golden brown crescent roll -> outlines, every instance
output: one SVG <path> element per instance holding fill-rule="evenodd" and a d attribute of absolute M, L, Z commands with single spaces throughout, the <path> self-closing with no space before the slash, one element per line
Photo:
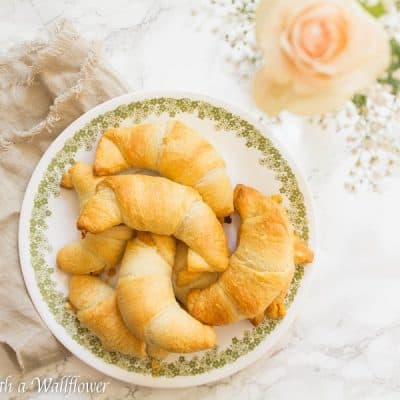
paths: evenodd
<path fill-rule="evenodd" d="M 295 268 L 294 257 L 294 239 L 293 230 L 289 222 L 284 208 L 277 202 L 249 187 L 238 185 L 234 192 L 234 200 L 235 206 L 242 219 L 240 230 L 238 247 L 231 257 L 229 267 L 220 277 L 218 281 L 207 288 L 202 290 L 195 289 L 189 293 L 187 301 L 187 308 L 194 317 L 205 323 L 212 325 L 218 325 L 227 324 L 239 320 L 259 316 L 275 299 L 279 299 L 279 305 L 283 306 L 282 302 L 293 276 Z"/>
<path fill-rule="evenodd" d="M 136 167 L 153 170 L 170 179 L 182 184 L 194 187 L 201 195 L 206 203 L 211 207 L 218 217 L 223 217 L 233 213 L 233 194 L 231 182 L 227 174 L 224 160 L 210 143 L 189 127 L 179 121 L 171 121 L 170 123 L 158 124 L 143 124 L 129 127 L 113 128 L 106 131 L 101 138 L 96 151 L 94 166 L 95 175 L 110 175 L 131 167 Z"/>
<path fill-rule="evenodd" d="M 66 272 L 74 274 L 100 273 L 105 267 L 109 269 L 115 267 L 121 259 L 127 242 L 133 235 L 133 231 L 126 226 L 122 225 L 111 228 L 100 234 L 94 235 L 90 233 L 85 236 L 82 240 L 75 241 L 67 245 L 60 250 L 57 255 L 57 264 L 60 269 Z M 77 162 L 63 175 L 61 182 L 61 186 L 65 188 L 74 188 L 78 195 L 81 210 L 88 200 L 94 195 L 97 184 L 104 178 L 98 178 L 93 175 L 92 166 L 85 163 Z"/>
<path fill-rule="evenodd" d="M 175 295 L 182 304 L 186 305 L 187 294 L 188 294 L 190 290 L 195 288 L 200 289 L 208 287 L 218 279 L 218 273 L 214 272 L 193 272 L 188 270 L 188 257 L 190 256 L 190 252 L 187 246 L 182 242 L 178 241 L 177 244 L 176 253 L 172 277 L 173 286 Z"/>
<path fill-rule="evenodd" d="M 82 209 L 88 199 L 92 197 L 95 193 L 97 184 L 104 178 L 100 177 L 100 178 L 93 175 L 92 166 L 86 163 L 81 162 L 77 162 L 67 170 L 62 177 L 60 184 L 61 187 L 69 189 L 75 189 L 78 195 L 80 207 Z"/>
<path fill-rule="evenodd" d="M 83 239 L 75 241 L 63 247 L 57 254 L 57 264 L 60 269 L 66 272 L 74 274 L 80 274 L 99 273 L 104 269 L 112 269 L 120 262 L 127 242 L 133 235 L 133 230 L 124 225 L 120 225 L 109 229 L 102 233 L 98 234 L 94 234 L 88 233 Z"/>
<path fill-rule="evenodd" d="M 209 206 L 203 202 L 199 194 L 192 188 L 171 181 L 165 178 L 142 175 L 122 175 L 105 178 L 97 187 L 96 193 L 85 205 L 77 223 L 79 229 L 95 233 L 99 233 L 119 224 L 123 223 L 135 230 L 145 231 L 168 236 L 172 235 L 184 242 L 202 257 L 217 271 L 224 271 L 228 265 L 228 252 L 226 239 L 222 226 Z"/>
<path fill-rule="evenodd" d="M 73 275 L 70 280 L 69 291 L 69 300 L 71 304 L 76 310 L 76 314 L 79 321 L 97 336 L 101 341 L 105 349 L 109 351 L 117 351 L 131 356 L 142 357 L 146 356 L 145 347 L 145 343 L 134 336 L 125 325 L 122 319 L 117 306 L 115 291 L 105 283 L 96 277 L 84 275 Z"/>
<path fill-rule="evenodd" d="M 171 277 L 175 253 L 175 238 L 157 235 L 145 232 L 139 232 L 136 238 L 129 241 L 123 259 L 116 291 L 118 304 L 123 320 L 132 333 L 139 338 L 144 340 L 148 345 L 154 345 L 171 352 L 191 352 L 210 348 L 214 346 L 216 341 L 216 336 L 213 328 L 202 324 L 191 316 L 179 306 L 175 298 L 172 286 Z"/>
<path fill-rule="evenodd" d="M 307 264 L 312 262 L 314 258 L 314 253 L 301 238 L 294 231 L 294 260 L 296 265 L 300 265 Z"/>
<path fill-rule="evenodd" d="M 264 318 L 265 314 L 266 315 L 271 318 L 281 318 L 286 314 L 286 310 L 283 302 L 285 297 L 288 290 L 288 287 L 282 291 L 278 297 L 274 299 L 272 303 L 269 305 L 265 311 L 251 319 L 251 321 L 254 325 L 258 325 Z M 313 251 L 309 248 L 305 242 L 299 237 L 295 231 L 293 231 L 294 239 L 294 261 L 296 265 L 302 265 L 307 264 L 313 261 L 314 255 Z M 274 195 L 270 198 L 281 204 L 283 198 L 279 195 Z"/>
<path fill-rule="evenodd" d="M 283 302 L 287 292 L 287 289 L 282 291 L 280 295 L 276 298 L 273 301 L 267 308 L 266 310 L 255 317 L 251 318 L 251 322 L 255 325 L 257 325 L 263 320 L 265 315 L 271 318 L 281 318 L 286 314 L 286 310 Z M 313 261 L 314 256 L 313 252 L 301 238 L 293 230 L 294 238 L 294 261 L 296 265 L 303 265 L 309 263 Z M 283 200 L 282 196 L 278 195 L 272 195 L 271 198 L 279 204 L 281 204 Z"/>
<path fill-rule="evenodd" d="M 274 319 L 283 317 L 286 313 L 284 302 L 285 297 L 289 288 L 290 282 L 288 284 L 281 292 L 272 302 L 265 311 L 256 316 L 251 318 L 251 322 L 255 325 L 257 325 L 263 320 L 265 315 L 269 317 Z M 302 265 L 307 264 L 313 261 L 314 255 L 313 251 L 309 248 L 305 242 L 293 231 L 294 239 L 294 261 L 296 265 Z"/>

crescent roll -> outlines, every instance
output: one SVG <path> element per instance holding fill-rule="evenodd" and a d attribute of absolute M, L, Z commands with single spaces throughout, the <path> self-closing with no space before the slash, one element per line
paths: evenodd
<path fill-rule="evenodd" d="M 123 320 L 133 334 L 144 341 L 149 345 L 156 346 L 169 352 L 191 352 L 210 348 L 214 346 L 216 341 L 216 335 L 212 327 L 206 326 L 195 319 L 180 307 L 175 298 L 171 280 L 172 269 L 175 253 L 175 238 L 157 235 L 145 232 L 139 232 L 136 238 L 129 241 L 123 259 L 116 291 L 118 304 Z"/>
<path fill-rule="evenodd" d="M 132 167 L 137 167 L 152 170 L 176 182 L 193 187 L 200 193 L 203 199 L 219 217 L 227 216 L 233 212 L 233 192 L 231 183 L 226 171 L 226 166 L 223 159 L 211 144 L 191 128 L 179 121 L 174 121 L 164 124 L 143 124 L 134 126 L 108 129 L 101 138 L 96 151 L 94 166 L 95 175 L 110 175 Z"/>
<path fill-rule="evenodd" d="M 123 223 L 135 230 L 152 232 L 161 235 L 172 235 L 186 243 L 189 247 L 199 254 L 216 271 L 224 271 L 228 265 L 228 251 L 226 239 L 222 226 L 209 206 L 203 202 L 200 195 L 192 188 L 171 181 L 165 178 L 142 175 L 120 175 L 106 178 L 98 184 L 96 193 L 85 205 L 78 220 L 77 225 L 80 230 L 96 233 L 100 233 L 112 227 Z"/>
<path fill-rule="evenodd" d="M 142 357 L 146 355 L 145 351 L 146 347 L 145 343 L 137 338 L 128 330 L 123 321 L 117 306 L 115 290 L 96 277 L 85 275 L 74 275 L 70 277 L 69 292 L 69 301 L 76 310 L 76 314 L 79 321 L 97 336 L 101 341 L 105 349 L 109 351 L 117 351 L 131 356 Z"/>
<path fill-rule="evenodd" d="M 67 189 L 75 189 L 78 196 L 80 209 L 82 209 L 85 204 L 95 193 L 97 184 L 105 178 L 94 176 L 92 166 L 86 163 L 81 162 L 77 162 L 69 168 L 64 174 L 61 179 L 60 186 Z"/>
<path fill-rule="evenodd" d="M 195 288 L 200 289 L 208 287 L 218 279 L 218 273 L 214 272 L 194 272 L 189 270 L 188 266 L 191 250 L 182 242 L 178 241 L 177 244 L 176 253 L 172 277 L 172 281 L 173 283 L 175 296 L 182 304 L 186 305 L 187 297 L 190 290 Z"/>
<path fill-rule="evenodd" d="M 239 235 L 239 242 L 236 250 L 230 258 L 229 268 L 221 275 L 217 282 L 205 289 L 194 289 L 188 294 L 187 305 L 188 311 L 198 320 L 211 325 L 221 325 L 230 323 L 243 319 L 260 317 L 276 298 L 275 306 L 284 308 L 283 301 L 295 271 L 294 252 L 294 234 L 284 209 L 279 203 L 251 188 L 243 185 L 238 185 L 234 192 L 234 200 L 235 206 L 242 219 Z"/>
<path fill-rule="evenodd" d="M 105 268 L 110 269 L 116 266 L 121 259 L 127 242 L 133 235 L 133 231 L 126 226 L 122 225 L 111 228 L 100 234 L 96 235 L 89 233 L 83 239 L 75 241 L 67 245 L 60 250 L 57 255 L 57 264 L 60 269 L 68 273 L 77 274 L 99 273 Z M 93 175 L 92 166 L 85 163 L 77 162 L 63 175 L 61 182 L 62 187 L 76 190 L 79 200 L 81 211 L 89 199 L 94 195 L 97 184 L 104 178 L 98 178 Z"/>

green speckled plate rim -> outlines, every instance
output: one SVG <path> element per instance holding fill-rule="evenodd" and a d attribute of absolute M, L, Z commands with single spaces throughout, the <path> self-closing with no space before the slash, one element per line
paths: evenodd
<path fill-rule="evenodd" d="M 289 201 L 288 211 L 290 219 L 297 231 L 305 241 L 309 239 L 309 226 L 313 219 L 306 207 L 303 191 L 307 191 L 308 208 L 312 207 L 312 202 L 305 182 L 296 168 L 296 175 L 288 161 L 288 155 L 283 156 L 272 140 L 262 135 L 260 131 L 263 127 L 235 107 L 209 97 L 190 93 L 165 91 L 161 92 L 128 94 L 99 105 L 75 121 L 56 139 L 43 156 L 34 173 L 28 186 L 21 211 L 19 241 L 21 265 L 29 293 L 42 318 L 57 338 L 74 354 L 96 368 L 116 378 L 143 385 L 163 387 L 183 387 L 209 382 L 231 374 L 242 368 L 260 356 L 250 356 L 273 332 L 275 337 L 278 330 L 294 318 L 292 303 L 304 279 L 304 268 L 298 265 L 286 302 L 289 309 L 287 316 L 281 321 L 266 319 L 258 326 L 244 333 L 240 338 L 232 338 L 231 344 L 222 350 L 215 348 L 197 357 L 181 357 L 173 362 L 161 362 L 157 370 L 152 369 L 150 359 L 143 360 L 104 350 L 98 339 L 80 325 L 76 317 L 65 308 L 65 298 L 51 278 L 55 267 L 47 264 L 45 257 L 52 248 L 46 235 L 47 224 L 46 220 L 51 214 L 48 204 L 51 197 L 60 195 L 59 181 L 64 172 L 75 160 L 75 155 L 79 149 L 90 150 L 98 137 L 107 127 L 119 125 L 125 118 L 131 118 L 138 124 L 150 115 L 159 115 L 166 113 L 172 118 L 181 113 L 193 113 L 199 118 L 213 121 L 216 131 L 229 131 L 247 147 L 257 149 L 260 153 L 259 163 L 274 172 L 275 179 L 281 183 L 280 191 Z M 88 350 L 94 358 L 88 355 L 82 356 L 82 347 Z M 232 368 L 226 368 L 245 358 L 245 362 Z M 96 358 L 104 361 L 103 365 L 93 362 Z M 299 188 L 298 179 L 302 180 L 303 193 Z M 185 381 L 184 377 L 202 378 Z M 104 367 L 104 363 L 119 369 Z M 313 267 L 307 266 L 307 275 Z M 171 386 L 164 378 L 174 382 Z M 124 369 L 128 374 L 117 373 Z M 315 249 L 315 239 L 311 243 Z M 58 149 L 54 156 L 54 147 Z M 216 370 L 221 373 L 212 374 Z"/>

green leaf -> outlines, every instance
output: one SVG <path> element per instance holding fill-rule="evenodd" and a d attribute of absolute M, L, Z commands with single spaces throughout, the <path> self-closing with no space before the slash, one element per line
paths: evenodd
<path fill-rule="evenodd" d="M 400 81 L 398 77 L 398 72 L 400 69 L 400 45 L 393 37 L 390 41 L 391 51 L 391 62 L 389 67 L 384 75 L 377 80 L 382 84 L 387 85 L 391 88 L 391 92 L 396 96 L 400 91 Z"/>
<path fill-rule="evenodd" d="M 355 94 L 352 99 L 352 101 L 356 107 L 360 115 L 364 115 L 366 114 L 367 96 L 364 94 Z"/>
<path fill-rule="evenodd" d="M 365 107 L 367 100 L 367 99 L 366 95 L 362 94 L 356 94 L 355 96 L 354 94 L 353 100 L 352 98 L 354 104 L 359 108 Z"/>
<path fill-rule="evenodd" d="M 381 0 L 378 1 L 374 4 L 369 4 L 371 3 L 365 0 L 359 0 L 360 3 L 366 11 L 368 11 L 373 17 L 378 18 L 384 15 L 386 12 L 385 6 Z"/>

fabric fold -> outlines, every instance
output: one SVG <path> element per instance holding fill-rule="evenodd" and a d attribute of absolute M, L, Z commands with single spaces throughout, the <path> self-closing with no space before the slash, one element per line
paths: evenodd
<path fill-rule="evenodd" d="M 16 358 L 21 368 L 25 371 L 41 366 L 65 356 L 66 351 L 52 335 L 40 318 L 33 306 L 26 291 L 20 268 L 17 243 L 19 214 L 26 186 L 33 171 L 42 154 L 63 129 L 83 113 L 108 99 L 127 92 L 126 86 L 120 81 L 102 56 L 101 47 L 84 40 L 68 21 L 62 20 L 55 28 L 48 41 L 35 41 L 11 50 L 7 57 L 0 57 L 0 176 L 2 180 L 2 188 L 0 192 L 0 276 L 0 342 L 10 347 L 16 354 Z"/>

